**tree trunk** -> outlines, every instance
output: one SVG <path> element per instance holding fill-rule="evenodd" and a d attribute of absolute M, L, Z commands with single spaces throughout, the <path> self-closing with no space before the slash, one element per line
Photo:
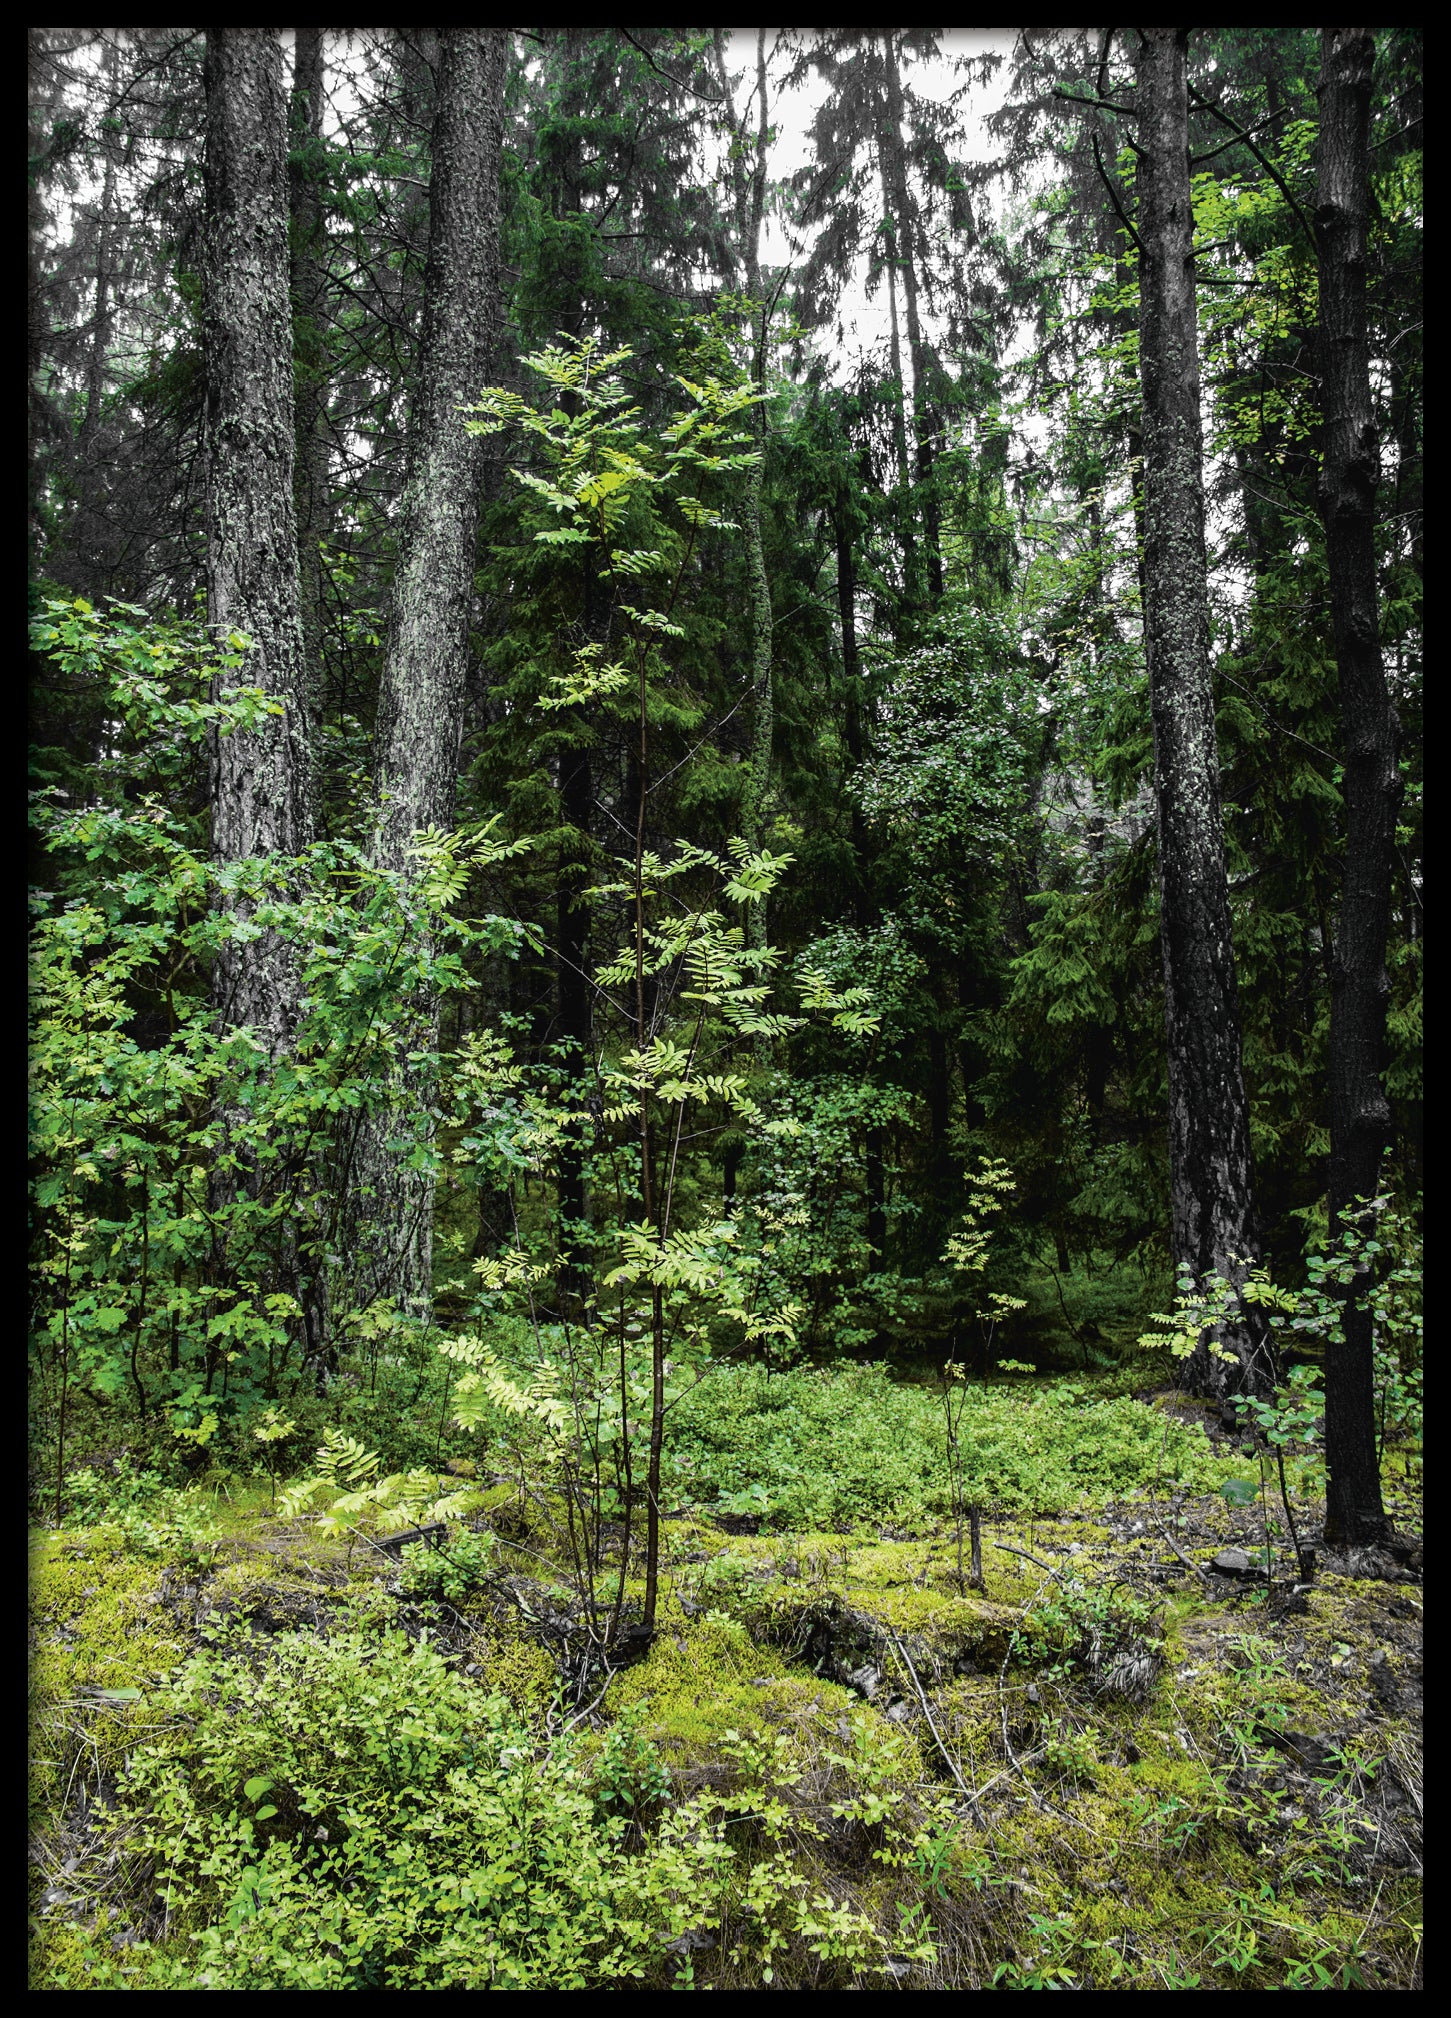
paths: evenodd
<path fill-rule="evenodd" d="M 865 755 L 862 676 L 856 626 L 856 576 L 854 542 L 845 502 L 840 512 L 832 514 L 837 564 L 837 591 L 844 685 L 844 732 L 848 760 L 853 773 L 862 765 Z M 856 927 L 864 933 L 874 921 L 867 822 L 854 789 L 849 800 L 854 874 L 853 908 Z"/>
<path fill-rule="evenodd" d="M 80 445 L 83 462 L 92 458 L 105 392 L 106 370 L 112 335 L 112 244 L 115 215 L 115 148 L 107 143 L 97 234 L 95 299 L 92 334 L 87 367 L 86 398 L 80 432 Z M 115 90 L 116 44 L 106 44 L 102 71 L 109 92 Z"/>
<path fill-rule="evenodd" d="M 1185 69 L 1187 30 L 1147 29 L 1139 58 L 1140 352 L 1144 415 L 1144 617 L 1154 733 L 1162 946 L 1167 1020 L 1173 1258 L 1199 1281 L 1211 1270 L 1237 1283 L 1257 1254 L 1247 1102 L 1244 1087 L 1210 672 L 1199 380 Z M 1206 1338 L 1191 1361 L 1190 1378 L 1201 1392 L 1266 1391 L 1274 1379 L 1266 1328 L 1250 1314 L 1220 1341 L 1236 1355 L 1231 1364 L 1212 1355 Z"/>
<path fill-rule="evenodd" d="M 833 514 L 837 564 L 837 595 L 841 631 L 845 705 L 844 730 L 848 759 L 853 773 L 862 765 L 866 754 L 863 721 L 863 688 L 856 622 L 856 588 L 855 548 L 845 498 L 839 512 Z M 865 1130 L 863 1140 L 866 1241 L 872 1252 L 864 1273 L 871 1274 L 885 1269 L 884 1131 L 879 1124 Z M 858 931 L 869 932 L 877 916 L 873 892 L 867 822 L 855 795 L 851 801 L 851 828 L 854 871 L 853 910 Z"/>
<path fill-rule="evenodd" d="M 563 1103 L 580 1111 L 586 1099 L 592 1047 L 592 990 L 587 970 L 589 910 L 582 896 L 589 870 L 589 827 L 592 803 L 592 755 L 581 724 L 581 742 L 561 751 L 561 822 L 574 838 L 562 842 L 557 895 L 557 1012 L 564 1067 L 572 1083 L 562 1091 Z M 588 1278 L 586 1158 L 590 1131 L 587 1121 L 572 1122 L 561 1138 L 558 1157 L 559 1259 L 557 1290 L 561 1313 L 573 1320 L 579 1313 Z M 587 635 L 593 635 L 587 587 L 585 626 Z"/>
<path fill-rule="evenodd" d="M 213 852 L 221 864 L 275 852 L 294 854 L 312 839 L 292 483 L 293 456 L 286 213 L 285 126 L 281 47 L 271 30 L 221 28 L 208 33 L 205 72 L 207 103 L 207 234 L 203 295 L 206 366 L 206 519 L 209 622 L 219 641 L 237 630 L 253 642 L 235 679 L 260 687 L 283 708 L 257 728 L 214 739 L 212 753 Z M 275 1058 L 296 1020 L 298 984 L 294 963 L 281 942 L 269 936 L 246 947 L 222 949 L 214 970 L 214 999 L 226 1024 L 251 1026 Z"/>
<path fill-rule="evenodd" d="M 209 622 L 217 638 L 244 631 L 254 643 L 234 679 L 261 687 L 284 711 L 256 728 L 213 740 L 213 850 L 223 864 L 271 852 L 296 853 L 312 839 L 294 510 L 284 104 L 281 44 L 269 30 L 222 28 L 208 32 L 205 71 L 207 103 L 207 235 L 203 295 L 206 366 L 206 521 Z M 255 1028 L 276 1052 L 296 1012 L 296 981 L 280 944 L 268 939 L 218 957 L 215 994 L 227 1022 Z"/>
<path fill-rule="evenodd" d="M 320 191 L 324 165 L 322 149 L 324 94 L 323 31 L 316 26 L 295 29 L 295 54 L 290 119 L 291 280 L 293 327 L 295 465 L 294 474 L 304 672 L 313 764 L 313 804 L 319 809 L 318 772 L 324 689 L 322 662 L 324 607 L 322 547 L 329 528 L 330 487 L 325 427 L 328 385 L 325 343 L 327 314 L 326 240 Z"/>
<path fill-rule="evenodd" d="M 935 606 L 943 596 L 940 517 L 934 480 L 933 420 L 929 389 L 929 358 L 921 332 L 915 259 L 916 237 L 906 167 L 903 100 L 893 32 L 883 34 L 886 93 L 885 122 L 881 140 L 884 161 L 890 165 L 897 260 L 902 278 L 912 384 L 912 404 L 916 467 L 925 534 L 929 593 Z"/>
<path fill-rule="evenodd" d="M 440 29 L 440 72 L 434 129 L 429 239 L 419 373 L 412 411 L 398 550 L 376 732 L 374 862 L 406 883 L 412 872 L 410 845 L 419 829 L 452 826 L 472 597 L 481 465 L 480 441 L 466 432 L 459 407 L 477 397 L 488 375 L 499 319 L 499 172 L 507 34 L 503 29 Z M 411 1076 L 394 1090 L 393 1110 L 373 1116 L 360 1132 L 356 1169 L 364 1233 L 357 1250 L 364 1293 L 391 1295 L 421 1317 L 431 1313 L 433 1174 L 404 1167 L 385 1145 L 395 1126 L 426 1125 L 433 1094 L 425 1075 Z M 437 1002 L 416 1002 L 409 1050 L 434 1050 L 438 1031 Z"/>
<path fill-rule="evenodd" d="M 879 167 L 884 208 L 888 214 L 885 261 L 888 287 L 889 323 L 889 351 L 892 380 L 892 427 L 897 476 L 896 506 L 899 516 L 904 572 L 904 608 L 909 614 L 904 629 L 911 633 L 920 599 L 917 546 L 912 524 L 912 504 L 905 410 L 905 384 L 902 362 L 896 280 L 898 260 L 896 224 L 891 215 L 893 202 L 888 164 L 884 151 L 879 145 Z"/>
<path fill-rule="evenodd" d="M 1399 726 L 1384 676 L 1378 628 L 1374 519 L 1378 450 L 1369 376 L 1365 302 L 1369 111 L 1374 42 L 1367 28 L 1323 29 L 1316 225 L 1319 255 L 1319 328 L 1324 428 L 1319 500 L 1326 531 L 1332 621 L 1339 679 L 1346 830 L 1344 886 L 1334 950 L 1329 1061 L 1331 1121 L 1329 1207 L 1331 1240 L 1344 1229 L 1358 1201 L 1375 1197 L 1392 1120 L 1382 1081 L 1389 988 L 1385 960 L 1392 896 L 1394 834 L 1401 793 L 1398 765 Z M 1368 1273 L 1357 1276 L 1344 1293 L 1342 1338 L 1329 1341 L 1326 1358 L 1327 1540 L 1347 1544 L 1387 1536 L 1376 1447 L 1373 1384 L 1373 1330 Z"/>
<path fill-rule="evenodd" d="M 209 623 L 219 644 L 238 631 L 253 641 L 239 670 L 213 678 L 213 701 L 225 679 L 258 686 L 280 707 L 254 728 L 213 736 L 211 751 L 212 854 L 220 867 L 267 855 L 296 856 L 313 838 L 294 509 L 290 307 L 288 288 L 286 116 L 281 45 L 270 29 L 221 28 L 208 31 L 204 71 L 206 103 L 206 233 L 203 268 L 203 328 L 206 376 L 205 517 Z M 272 1064 L 284 1056 L 302 1012 L 298 953 L 273 932 L 254 939 L 222 946 L 214 962 L 211 993 L 220 1028 L 248 1027 Z M 223 1144 L 209 1178 L 209 1208 L 218 1233 L 210 1272 L 224 1282 L 239 1258 L 228 1250 L 228 1219 L 240 1189 L 257 1190 L 260 1180 L 239 1112 L 222 1113 Z M 266 1269 L 308 1309 L 316 1303 L 307 1264 L 299 1255 L 295 1224 L 284 1222 Z M 244 923 L 253 906 L 235 895 L 229 901 L 235 918 Z M 209 1350 L 206 1375 L 209 1393 L 218 1355 Z"/>
<path fill-rule="evenodd" d="M 757 133 L 742 235 L 746 293 L 753 305 L 752 377 L 760 399 L 751 412 L 758 459 L 748 474 L 743 513 L 750 587 L 753 714 L 753 747 L 743 815 L 744 837 L 755 850 L 764 846 L 774 740 L 773 611 L 764 554 L 762 503 L 767 425 L 764 402 L 768 353 L 768 313 L 762 290 L 759 252 L 764 209 L 769 131 L 764 29 L 757 29 Z M 743 908 L 747 944 L 758 948 L 768 941 L 765 900 Z"/>

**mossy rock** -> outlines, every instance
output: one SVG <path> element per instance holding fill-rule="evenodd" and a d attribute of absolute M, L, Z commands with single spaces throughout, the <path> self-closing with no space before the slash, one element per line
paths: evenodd
<path fill-rule="evenodd" d="M 716 1612 L 660 1632 L 645 1658 L 612 1681 L 603 1706 L 616 1719 L 637 1704 L 644 1709 L 643 1730 L 657 1743 L 668 1764 L 703 1778 L 719 1768 L 722 1741 L 728 1732 L 753 1730 L 764 1725 L 801 1731 L 803 1747 L 812 1748 L 818 1728 L 829 1731 L 850 1711 L 853 1699 L 845 1689 L 801 1677 L 774 1649 L 756 1644 L 740 1622 Z"/>

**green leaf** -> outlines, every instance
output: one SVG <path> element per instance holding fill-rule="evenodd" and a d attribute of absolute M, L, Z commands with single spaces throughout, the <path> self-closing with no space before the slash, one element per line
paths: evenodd
<path fill-rule="evenodd" d="M 245 1782 L 244 1793 L 247 1799 L 255 1801 L 263 1794 L 271 1790 L 274 1783 L 269 1777 L 258 1775 Z"/>
<path fill-rule="evenodd" d="M 1221 1494 L 1230 1506 L 1242 1507 L 1251 1504 L 1257 1496 L 1259 1490 L 1258 1481 L 1237 1478 L 1224 1481 L 1220 1487 Z"/>

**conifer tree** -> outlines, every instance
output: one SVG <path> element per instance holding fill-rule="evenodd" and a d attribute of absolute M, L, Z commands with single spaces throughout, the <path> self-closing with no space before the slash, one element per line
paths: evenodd
<path fill-rule="evenodd" d="M 1321 122 L 1316 217 L 1319 252 L 1319 328 L 1324 440 L 1320 501 L 1325 527 L 1340 699 L 1346 824 L 1344 885 L 1335 940 L 1330 1027 L 1330 1229 L 1332 1239 L 1357 1224 L 1357 1209 L 1375 1198 L 1391 1125 L 1383 1083 L 1388 985 L 1384 960 L 1390 920 L 1395 827 L 1401 798 L 1396 714 L 1386 683 L 1379 638 L 1375 546 L 1377 439 L 1369 380 L 1365 299 L 1370 93 L 1375 40 L 1367 29 L 1336 28 L 1322 30 Z M 1369 1270 L 1358 1269 L 1344 1291 L 1342 1326 L 1326 1347 L 1327 1540 L 1372 1542 L 1387 1535 L 1376 1446 L 1373 1376 L 1374 1319 L 1369 1301 Z"/>
<path fill-rule="evenodd" d="M 1144 614 L 1154 733 L 1162 946 L 1167 1019 L 1173 1255 L 1199 1279 L 1212 1272 L 1237 1282 L 1259 1254 L 1253 1204 L 1248 1104 L 1245 1095 L 1209 661 L 1209 635 L 1186 69 L 1187 30 L 1143 30 L 1138 66 L 1139 116 L 1140 361 L 1144 414 Z M 1233 1336 L 1233 1388 L 1264 1393 L 1275 1373 L 1265 1328 L 1248 1315 Z M 1222 1391 L 1230 1371 L 1205 1341 L 1196 1356 L 1193 1374 L 1207 1391 Z"/>
<path fill-rule="evenodd" d="M 484 384 L 499 326 L 499 169 L 507 37 L 503 30 L 441 29 L 440 74 L 433 138 L 429 248 L 417 390 L 410 419 L 408 462 L 375 744 L 375 862 L 406 882 L 414 868 L 410 847 L 418 831 L 452 827 L 463 711 L 481 469 L 478 442 L 464 430 L 459 411 Z M 363 1296 L 390 1294 L 423 1315 L 431 1309 L 433 1172 L 400 1165 L 387 1148 L 387 1111 L 362 1129 L 353 1167 L 361 1203 Z M 436 1048 L 437 1003 L 419 1005 L 421 1052 Z M 429 1099 L 426 1075 L 398 1096 L 414 1106 Z"/>

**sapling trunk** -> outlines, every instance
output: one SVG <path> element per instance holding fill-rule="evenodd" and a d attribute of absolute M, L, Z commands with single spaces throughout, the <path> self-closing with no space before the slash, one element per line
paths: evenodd
<path fill-rule="evenodd" d="M 1308 1581 L 1314 1576 L 1314 1553 L 1302 1549 L 1294 1521 L 1286 1478 L 1282 1448 L 1276 1444 L 1276 1458 L 1281 1494 L 1296 1560 L 1303 1580 Z"/>

